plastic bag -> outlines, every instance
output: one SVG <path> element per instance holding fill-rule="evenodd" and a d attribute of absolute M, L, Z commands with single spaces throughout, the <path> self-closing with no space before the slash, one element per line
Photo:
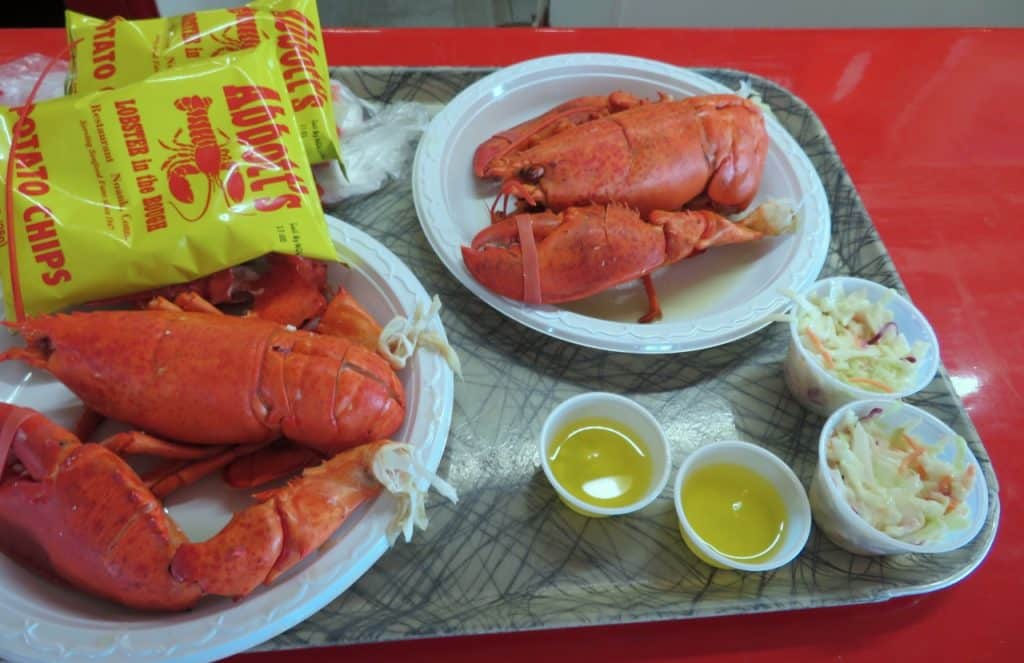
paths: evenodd
<path fill-rule="evenodd" d="M 0 173 L 3 177 L 0 261 L 8 319 L 58 310 L 68 306 L 192 280 L 272 252 L 338 260 L 298 136 L 297 125 L 271 43 L 264 46 L 164 72 L 114 90 L 51 100 L 28 107 L 20 120 L 18 109 L 0 109 Z"/>
<path fill-rule="evenodd" d="M 0 105 L 9 106 L 19 106 L 25 102 L 32 88 L 52 59 L 36 52 L 6 63 L 0 66 Z M 36 102 L 63 96 L 68 72 L 68 63 L 64 61 L 57 61 L 43 79 L 35 97 Z"/>
<path fill-rule="evenodd" d="M 331 80 L 335 112 L 345 158 L 346 174 L 335 163 L 315 164 L 314 169 L 322 202 L 328 205 L 336 203 L 345 198 L 370 193 L 379 189 L 391 178 L 399 178 L 410 161 L 418 139 L 441 106 L 412 102 L 399 102 L 383 105 L 360 99 L 338 81 Z"/>
<path fill-rule="evenodd" d="M 298 122 L 304 148 L 312 163 L 340 159 L 340 150 L 334 120 L 322 34 L 315 0 L 256 0 L 242 7 L 201 11 L 180 16 L 131 21 L 119 18 L 105 21 L 70 11 L 66 12 L 69 41 L 73 43 L 69 90 L 72 95 L 113 88 L 138 81 L 155 72 L 193 63 L 228 53 L 251 50 L 267 40 L 276 46 L 276 55 Z"/>

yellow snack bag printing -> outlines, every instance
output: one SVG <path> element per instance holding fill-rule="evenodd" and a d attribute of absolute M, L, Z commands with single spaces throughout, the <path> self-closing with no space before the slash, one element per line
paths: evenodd
<path fill-rule="evenodd" d="M 189 281 L 272 252 L 338 260 L 316 192 L 310 165 L 301 148 L 297 127 L 274 50 L 270 45 L 155 74 L 141 82 L 108 91 L 51 100 L 21 109 L 0 108 L 0 174 L 3 178 L 0 232 L 0 264 L 8 319 L 55 311 L 69 306 Z"/>
<path fill-rule="evenodd" d="M 70 94 L 88 93 L 130 84 L 157 72 L 233 52 L 252 49 L 267 41 L 274 44 L 292 106 L 297 116 L 304 148 L 312 163 L 340 160 L 340 147 L 333 111 L 323 39 L 315 0 L 257 0 L 242 7 L 201 11 L 174 17 L 130 21 L 119 17 L 106 21 L 70 11 L 66 12 L 67 32 L 72 45 L 68 90 Z"/>

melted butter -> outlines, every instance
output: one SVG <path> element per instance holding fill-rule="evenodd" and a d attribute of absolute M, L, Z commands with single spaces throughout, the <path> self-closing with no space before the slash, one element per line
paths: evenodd
<path fill-rule="evenodd" d="M 574 421 L 556 432 L 548 448 L 549 465 L 556 479 L 571 495 L 588 504 L 603 507 L 620 507 L 636 502 L 645 495 L 652 482 L 654 473 L 653 463 L 645 443 L 631 430 L 619 422 L 604 417 L 587 417 Z"/>
<path fill-rule="evenodd" d="M 746 563 L 759 563 L 769 560 L 782 545 L 787 518 L 784 501 L 772 483 L 753 470 L 741 465 L 723 463 L 704 466 L 694 471 L 685 481 L 682 491 L 682 502 L 685 515 L 696 534 L 723 556 Z"/>

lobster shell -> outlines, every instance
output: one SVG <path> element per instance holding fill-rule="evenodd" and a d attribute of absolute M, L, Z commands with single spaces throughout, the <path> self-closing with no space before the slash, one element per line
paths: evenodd
<path fill-rule="evenodd" d="M 28 341 L 27 349 L 14 348 L 0 355 L 0 360 L 21 359 L 50 371 L 93 410 L 156 435 L 181 441 L 209 444 L 255 444 L 284 436 L 327 454 L 391 435 L 403 423 L 405 392 L 395 372 L 382 357 L 346 339 L 292 330 L 264 320 L 197 312 L 146 310 L 142 311 L 103 311 L 37 317 L 10 324 Z"/>

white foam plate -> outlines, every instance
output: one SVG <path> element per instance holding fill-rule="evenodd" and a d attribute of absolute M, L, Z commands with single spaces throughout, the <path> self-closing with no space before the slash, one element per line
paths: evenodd
<path fill-rule="evenodd" d="M 45 580 L 0 554 L 0 658 L 16 661 L 143 660 L 205 661 L 222 658 L 255 646 L 307 618 L 345 591 L 386 551 L 385 527 L 396 510 L 391 496 L 383 496 L 357 511 L 322 548 L 269 587 L 260 587 L 240 602 L 208 596 L 194 610 L 179 614 L 147 614 L 97 599 L 57 582 Z M 343 284 L 382 323 L 399 314 L 410 318 L 418 304 L 429 302 L 428 294 L 414 275 L 390 250 L 359 230 L 332 217 L 329 230 L 350 269 L 334 266 L 329 269 L 329 282 Z M 454 388 L 452 371 L 436 352 L 419 351 L 399 374 L 407 393 L 407 419 L 393 439 L 413 444 L 425 466 L 436 471 L 445 447 L 451 419 Z M 217 474 L 171 497 L 167 509 L 194 541 L 207 538 L 229 521 L 232 512 L 250 502 L 244 493 L 226 488 Z M 0 396 L 6 402 L 36 408 L 64 425 L 72 425 L 82 406 L 76 397 L 48 374 L 17 362 L 0 363 Z M 21 342 L 15 336 L 1 334 L 0 349 Z M 435 319 L 431 327 L 443 334 L 441 323 Z"/>
<path fill-rule="evenodd" d="M 714 248 L 704 254 L 658 270 L 654 276 L 665 316 L 660 322 L 644 325 L 635 322 L 646 310 L 646 298 L 638 282 L 626 284 L 579 302 L 557 306 L 532 306 L 496 295 L 474 280 L 462 261 L 461 248 L 489 223 L 488 209 L 497 192 L 498 183 L 476 180 L 470 167 L 475 147 L 498 131 L 517 124 L 571 98 L 623 90 L 652 100 L 660 90 L 677 97 L 733 91 L 691 71 L 652 60 L 609 54 L 571 54 L 531 60 L 499 70 L 463 90 L 432 121 L 418 146 L 413 169 L 413 192 L 420 223 L 432 247 L 451 273 L 477 296 L 508 317 L 545 334 L 580 345 L 611 351 L 652 354 L 685 352 L 725 344 L 761 329 L 791 304 L 779 289 L 801 290 L 814 281 L 824 264 L 830 240 L 830 213 L 823 186 L 810 161 L 790 134 L 773 118 L 766 119 L 770 145 L 761 187 L 754 204 L 770 198 L 787 198 L 801 204 L 798 229 L 793 235 L 741 245 Z"/>

